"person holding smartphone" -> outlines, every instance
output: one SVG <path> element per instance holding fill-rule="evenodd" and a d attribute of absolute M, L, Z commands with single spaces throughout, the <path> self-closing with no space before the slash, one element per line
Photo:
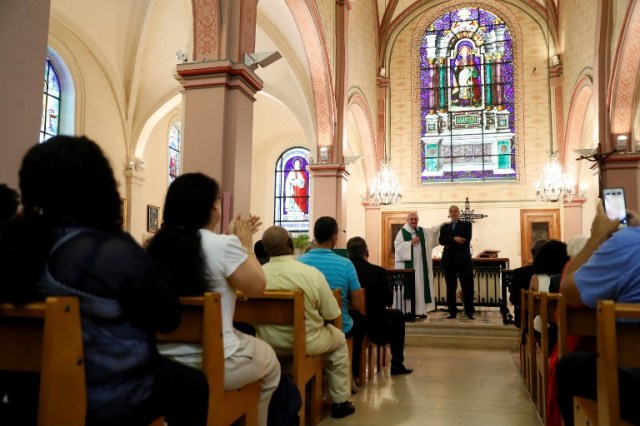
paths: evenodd
<path fill-rule="evenodd" d="M 598 300 L 603 299 L 613 300 L 618 303 L 640 303 L 640 218 L 635 211 L 625 210 L 629 227 L 619 228 L 620 219 L 611 220 L 600 203 L 592 224 L 591 234 L 584 247 L 571 261 L 561 282 L 560 291 L 565 297 L 567 303 L 584 305 L 595 310 Z M 597 400 L 597 375 L 596 362 L 597 356 L 595 352 L 573 352 L 564 356 L 558 361 L 556 379 L 558 391 L 558 401 L 565 424 L 569 425 L 573 424 L 573 396 L 579 396 Z M 637 390 L 640 386 L 640 370 L 625 370 L 619 370 L 620 400 L 622 418 L 635 424 L 640 424 L 640 407 L 637 403 Z"/>

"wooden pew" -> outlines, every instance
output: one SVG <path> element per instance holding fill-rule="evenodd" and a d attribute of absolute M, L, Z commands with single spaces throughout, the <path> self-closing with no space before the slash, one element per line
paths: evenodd
<path fill-rule="evenodd" d="M 558 308 L 557 313 L 558 335 L 558 353 L 559 359 L 568 352 L 567 346 L 568 336 L 593 337 L 596 335 L 596 311 L 585 306 L 566 305 L 566 303 Z M 583 406 L 577 414 L 574 408 L 574 424 L 579 425 L 594 424 L 593 421 L 597 422 L 597 413 L 590 407 Z"/>
<path fill-rule="evenodd" d="M 82 338 L 79 305 L 76 297 L 50 297 L 43 303 L 32 303 L 18 307 L 7 304 L 0 305 L 0 339 L 2 349 L 0 349 L 0 370 L 24 372 L 40 372 L 38 419 L 38 426 L 81 426 L 85 424 L 87 402 Z"/>
<path fill-rule="evenodd" d="M 371 344 L 370 343 L 365 330 L 365 335 L 363 341 L 359 359 L 360 363 L 359 374 L 359 378 L 361 382 L 358 386 L 362 385 L 367 381 L 366 372 L 367 364 L 372 363 L 372 359 L 367 358 L 367 352 Z M 366 316 L 366 297 L 364 288 L 360 288 L 352 293 L 361 295 L 363 306 L 361 313 Z M 348 338 L 347 342 L 349 354 L 350 366 L 353 362 L 353 338 Z M 333 291 L 338 293 L 339 296 L 341 290 L 337 289 Z M 353 382 L 352 372 L 350 368 L 350 376 Z M 342 300 L 338 299 L 339 306 Z M 349 309 L 353 309 L 350 305 Z"/>
<path fill-rule="evenodd" d="M 365 380 L 368 381 L 372 380 L 376 372 L 381 372 L 387 365 L 387 359 L 390 358 L 386 355 L 390 344 L 376 344 L 370 341 L 369 337 L 365 334 L 362 351 L 361 353 L 360 376 L 363 385 L 365 384 Z M 366 318 L 366 297 L 364 298 L 364 314 Z M 363 290 L 366 296 L 366 291 L 363 287 Z M 375 368 L 374 365 L 374 357 L 375 359 Z"/>
<path fill-rule="evenodd" d="M 293 365 L 292 369 L 293 381 L 300 391 L 302 399 L 302 406 L 299 413 L 301 426 L 308 422 L 314 425 L 321 422 L 323 355 L 306 355 L 306 338 L 304 298 L 302 291 L 276 291 L 270 290 L 258 297 L 247 297 L 239 293 L 236 303 L 234 321 L 238 321 L 253 324 L 267 324 L 292 326 L 294 347 L 291 354 Z M 332 322 L 337 329 L 342 329 L 342 319 L 341 315 Z M 340 291 L 335 289 L 333 293 L 338 305 L 340 302 Z"/>
<path fill-rule="evenodd" d="M 583 398 L 574 397 L 574 416 L 578 415 L 574 424 L 584 424 L 582 416 L 586 413 L 592 415 L 587 420 L 590 425 L 628 425 L 632 424 L 622 420 L 620 416 L 618 368 L 640 368 L 640 308 L 640 304 L 617 304 L 610 300 L 604 301 L 600 300 L 598 304 L 597 315 L 597 349 L 598 353 L 597 368 L 597 390 L 598 398 L 597 402 Z M 632 322 L 618 322 L 619 319 L 632 320 Z M 593 414 L 597 415 L 595 420 Z"/>
<path fill-rule="evenodd" d="M 220 294 L 209 292 L 203 296 L 189 297 L 181 297 L 182 315 L 181 324 L 177 330 L 170 333 L 157 335 L 158 342 L 171 342 L 198 343 L 202 345 L 203 354 L 202 359 L 203 363 L 202 370 L 207 378 L 209 385 L 209 401 L 208 426 L 228 426 L 239 420 L 245 425 L 254 426 L 258 424 L 258 405 L 261 387 L 259 381 L 248 384 L 237 390 L 224 391 L 224 358 Z"/>
<path fill-rule="evenodd" d="M 540 314 L 540 299 L 533 296 L 540 294 L 532 291 L 527 291 L 527 324 L 526 343 L 527 383 L 527 387 L 533 402 L 537 404 L 537 389 L 536 376 L 537 372 L 536 359 L 536 340 L 534 330 L 534 318 Z"/>
<path fill-rule="evenodd" d="M 546 397 L 549 375 L 549 328 L 545 325 L 557 322 L 555 320 L 557 309 L 564 309 L 565 299 L 560 293 L 552 293 L 542 292 L 540 293 L 535 293 L 533 297 L 538 298 L 540 303 L 540 319 L 542 324 L 540 341 L 536 345 L 536 362 L 537 372 L 536 376 L 537 398 L 537 403 L 538 411 L 542 419 L 546 419 Z"/>
<path fill-rule="evenodd" d="M 527 337 L 528 297 L 528 293 L 526 289 L 521 289 L 520 300 L 521 300 L 520 311 L 519 345 L 520 353 L 520 370 L 522 376 L 526 381 L 528 377 L 527 352 Z"/>

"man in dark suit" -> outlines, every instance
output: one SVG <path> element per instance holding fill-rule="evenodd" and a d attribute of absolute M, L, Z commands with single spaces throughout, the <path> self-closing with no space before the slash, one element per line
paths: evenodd
<path fill-rule="evenodd" d="M 374 343 L 383 345 L 389 343 L 391 351 L 391 375 L 410 374 L 413 370 L 403 366 L 404 358 L 405 325 L 402 311 L 395 309 L 387 309 L 393 304 L 393 293 L 387 282 L 387 271 L 383 268 L 368 262 L 369 253 L 365 240 L 360 237 L 352 237 L 347 243 L 347 255 L 355 267 L 359 282 L 365 290 L 365 301 L 367 321 L 366 326 L 366 333 L 370 340 Z"/>
<path fill-rule="evenodd" d="M 520 319 L 520 297 L 521 299 L 520 290 L 523 289 L 528 290 L 530 285 L 531 279 L 534 273 L 533 264 L 519 267 L 513 270 L 513 277 L 511 283 L 509 300 L 514 307 L 514 323 L 517 328 L 521 328 Z M 535 240 L 531 248 L 532 258 L 534 258 L 542 246 L 549 241 L 545 239 Z"/>
<path fill-rule="evenodd" d="M 459 220 L 460 212 L 456 204 L 449 207 L 449 215 L 451 222 L 443 225 L 440 230 L 439 243 L 445 247 L 442 255 L 441 266 L 444 272 L 447 291 L 447 300 L 449 315 L 446 319 L 454 319 L 457 314 L 456 299 L 457 281 L 459 277 L 462 290 L 464 309 L 468 319 L 473 320 L 475 311 L 473 303 L 474 296 L 473 275 L 473 265 L 470 250 L 470 241 L 472 237 L 472 223 Z"/>

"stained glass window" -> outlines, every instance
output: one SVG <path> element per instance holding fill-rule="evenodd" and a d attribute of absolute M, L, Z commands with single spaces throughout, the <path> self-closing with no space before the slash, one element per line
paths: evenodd
<path fill-rule="evenodd" d="M 181 127 L 180 123 L 175 123 L 171 125 L 169 132 L 168 145 L 168 180 L 170 185 L 179 175 L 181 168 L 181 159 L 180 155 L 181 147 Z"/>
<path fill-rule="evenodd" d="M 309 232 L 309 174 L 306 168 L 310 151 L 304 148 L 297 147 L 285 151 L 278 159 L 275 170 L 275 185 L 274 220 L 275 225 L 281 226 L 294 233 Z"/>
<path fill-rule="evenodd" d="M 444 14 L 437 18 L 425 32 L 421 43 L 419 64 L 421 107 L 421 182 L 486 181 L 516 180 L 516 150 L 514 120 L 514 96 L 512 40 L 508 27 L 500 18 L 488 11 L 480 8 L 462 8 Z"/>
<path fill-rule="evenodd" d="M 61 91 L 58 76 L 48 57 L 45 64 L 44 83 L 44 87 L 40 136 L 40 143 L 59 133 L 60 117 Z"/>

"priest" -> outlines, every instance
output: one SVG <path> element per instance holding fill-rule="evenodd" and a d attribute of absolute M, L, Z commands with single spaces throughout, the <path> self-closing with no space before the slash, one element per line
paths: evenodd
<path fill-rule="evenodd" d="M 415 269 L 415 295 L 416 317 L 423 319 L 427 317 L 427 312 L 435 310 L 435 297 L 433 279 L 432 250 L 439 245 L 440 224 L 427 229 L 418 226 L 419 217 L 416 212 L 412 212 L 407 215 L 406 223 L 398 233 L 394 241 L 395 253 L 395 269 Z M 402 307 L 397 307 L 406 312 Z"/>

